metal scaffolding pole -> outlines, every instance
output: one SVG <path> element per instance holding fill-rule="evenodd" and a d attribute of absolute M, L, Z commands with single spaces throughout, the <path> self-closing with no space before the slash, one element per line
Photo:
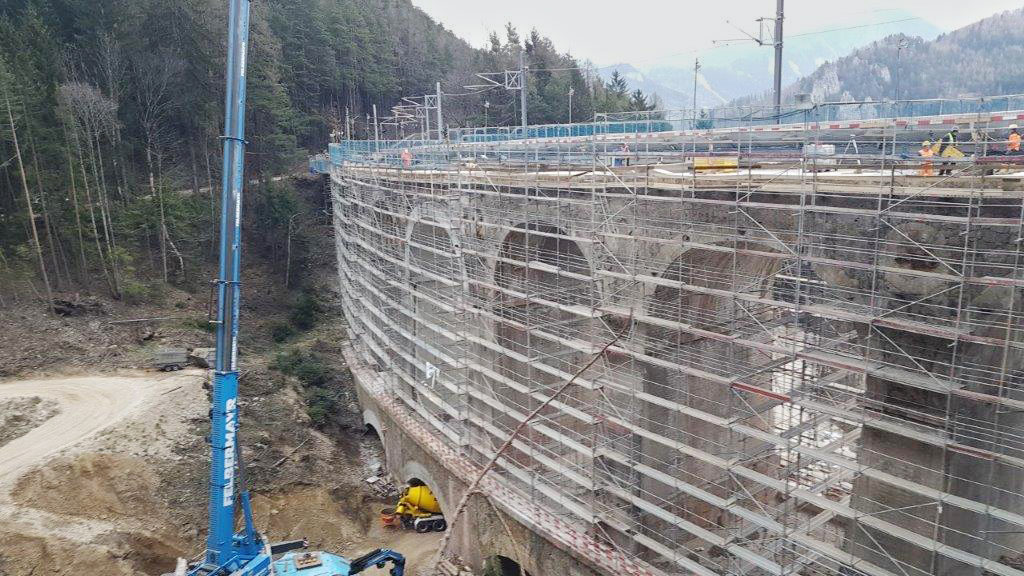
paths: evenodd
<path fill-rule="evenodd" d="M 1024 110 L 983 110 L 958 114 L 892 119 L 887 102 L 823 105 L 797 123 L 778 126 L 778 108 L 720 110 L 697 130 L 695 109 L 601 116 L 593 123 L 534 128 L 533 138 L 520 138 L 514 129 L 444 131 L 440 85 L 419 107 L 425 123 L 436 105 L 439 138 L 410 144 L 414 157 L 434 159 L 429 170 L 401 170 L 400 151 L 381 146 L 377 155 L 346 141 L 332 146 L 332 191 L 343 305 L 355 355 L 349 364 L 380 381 L 365 392 L 409 435 L 460 478 L 474 478 L 493 459 L 479 486 L 495 506 L 600 573 L 651 576 L 682 572 L 708 576 L 777 574 L 903 576 L 935 573 L 1024 576 L 1024 397 L 1015 376 L 1024 373 L 1024 332 L 1022 326 L 1024 193 L 1012 184 L 1020 159 L 985 155 L 983 143 L 968 142 L 952 176 L 927 176 L 923 160 L 894 158 L 889 145 L 923 140 L 921 132 L 969 122 L 987 132 L 1002 130 Z M 525 109 L 525 81 L 509 71 L 506 86 L 515 85 Z M 516 560 L 536 574 L 532 548 Z M 775 40 L 781 46 L 782 5 L 779 1 Z M 841 151 L 854 138 L 862 149 Z"/>

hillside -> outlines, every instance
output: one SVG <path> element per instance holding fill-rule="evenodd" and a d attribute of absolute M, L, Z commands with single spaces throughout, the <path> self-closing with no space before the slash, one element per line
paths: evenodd
<path fill-rule="evenodd" d="M 220 0 L 15 0 L 0 3 L 0 155 L 6 162 L 0 166 L 0 305 L 24 295 L 39 295 L 45 307 L 49 292 L 99 294 L 142 303 L 169 287 L 203 291 L 213 257 L 218 204 L 227 3 Z M 573 118 L 591 118 L 595 111 L 623 111 L 646 99 L 582 74 L 580 64 L 535 30 L 525 35 L 510 27 L 482 48 L 473 48 L 406 0 L 292 0 L 252 3 L 247 95 L 247 180 L 267 184 L 250 186 L 246 198 L 247 227 L 260 230 L 247 245 L 293 267 L 301 265 L 305 216 L 295 221 L 296 197 L 288 182 L 272 183 L 268 178 L 302 168 L 307 153 L 323 150 L 333 131 L 364 139 L 375 132 L 368 120 L 374 104 L 382 118 L 402 97 L 433 93 L 441 82 L 446 122 L 451 126 L 483 125 L 486 100 L 490 125 L 519 124 L 518 95 L 500 87 L 479 92 L 463 87 L 483 82 L 474 73 L 517 69 L 521 52 L 531 68 L 528 95 L 531 123 L 564 122 L 568 115 L 568 90 L 574 89 Z M 412 122 L 403 131 L 384 125 L 382 137 L 395 138 L 419 132 Z M 281 260 L 289 233 L 299 240 L 297 255 Z"/>
<path fill-rule="evenodd" d="M 928 41 L 918 38 L 907 38 L 909 44 L 899 57 L 900 99 L 944 98 L 1021 93 L 1024 89 L 1024 9 L 998 14 Z M 890 99 L 894 97 L 897 66 L 897 44 L 902 36 L 892 35 L 819 67 L 816 71 L 788 86 L 783 93 L 787 98 L 797 93 L 811 93 L 814 101 L 871 100 Z"/>

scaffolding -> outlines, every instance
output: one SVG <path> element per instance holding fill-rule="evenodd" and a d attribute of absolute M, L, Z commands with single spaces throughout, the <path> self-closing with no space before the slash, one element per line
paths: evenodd
<path fill-rule="evenodd" d="M 889 118 L 870 102 L 807 106 L 778 126 L 767 112 L 702 115 L 692 111 L 598 117 L 590 124 L 510 130 L 450 130 L 449 140 L 343 142 L 330 147 L 330 173 L 340 280 L 352 342 L 386 380 L 387 393 L 433 436 L 476 465 L 487 463 L 527 413 L 552 401 L 499 459 L 491 481 L 601 543 L 648 574 L 908 576 L 933 575 L 1024 576 L 1024 259 L 1024 156 L 1002 155 L 1007 124 L 1024 119 L 1020 99 L 1006 96 L 942 112 L 941 103 L 888 103 Z M 918 158 L 922 140 L 939 138 L 959 126 L 962 157 Z M 554 391 L 620 332 L 626 334 L 566 391 L 552 400 Z M 939 115 L 908 116 L 915 109 Z"/>

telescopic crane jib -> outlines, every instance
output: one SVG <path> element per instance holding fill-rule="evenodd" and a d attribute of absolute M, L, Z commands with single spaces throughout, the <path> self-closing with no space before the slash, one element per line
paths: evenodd
<path fill-rule="evenodd" d="M 304 540 L 270 544 L 255 530 L 249 494 L 244 481 L 244 468 L 239 440 L 238 385 L 237 354 L 238 350 L 240 283 L 241 221 L 245 145 L 244 134 L 246 74 L 250 0 L 230 0 L 228 23 L 228 50 L 227 59 L 219 271 L 217 281 L 216 352 L 214 369 L 210 435 L 211 455 L 209 504 L 209 527 L 206 550 L 201 559 L 189 565 L 179 562 L 178 574 L 192 576 L 318 576 L 324 574 L 348 576 L 374 565 L 382 568 L 387 561 L 392 562 L 391 576 L 403 576 L 405 559 L 395 551 L 378 549 L 351 561 L 336 555 L 320 552 L 294 551 L 307 546 Z M 234 532 L 236 502 L 241 506 L 244 525 L 239 533 Z"/>

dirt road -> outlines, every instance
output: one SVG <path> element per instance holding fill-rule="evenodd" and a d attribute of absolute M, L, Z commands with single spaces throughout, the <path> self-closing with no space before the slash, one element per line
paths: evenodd
<path fill-rule="evenodd" d="M 0 384 L 0 400 L 19 397 L 36 396 L 53 400 L 60 406 L 60 412 L 31 431 L 0 448 L 0 524 L 17 526 L 18 532 L 43 536 L 57 536 L 76 541 L 89 541 L 99 534 L 115 529 L 110 523 L 93 520 L 73 520 L 17 504 L 13 500 L 11 491 L 21 477 L 34 468 L 44 464 L 59 453 L 69 450 L 160 401 L 161 396 L 184 385 L 194 385 L 202 375 L 202 371 L 185 371 L 171 374 L 140 373 L 136 376 L 77 377 L 18 381 Z"/>
<path fill-rule="evenodd" d="M 48 457 L 118 422 L 147 400 L 180 384 L 180 379 L 165 378 L 161 380 L 145 381 L 136 377 L 83 377 L 77 378 L 21 381 L 0 385 L 0 400 L 17 397 L 38 396 L 52 399 L 60 405 L 60 413 L 25 435 L 0 448 L 0 490 L 7 492 L 20 476 L 36 465 L 46 461 Z"/>

